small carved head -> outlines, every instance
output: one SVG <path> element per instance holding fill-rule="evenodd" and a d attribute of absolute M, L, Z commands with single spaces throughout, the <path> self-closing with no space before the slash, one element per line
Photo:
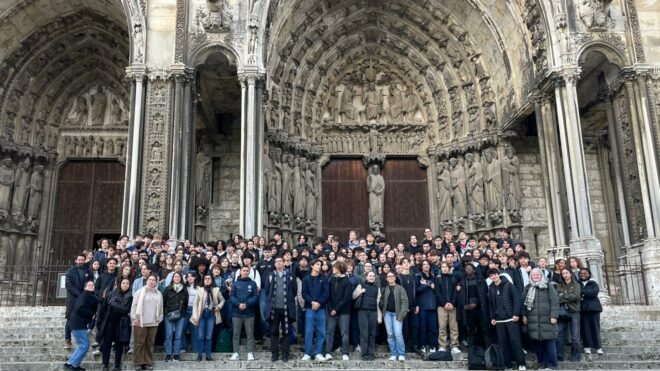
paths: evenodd
<path fill-rule="evenodd" d="M 374 164 L 370 167 L 372 174 L 377 175 L 380 173 L 380 166 L 378 164 Z"/>
<path fill-rule="evenodd" d="M 453 167 L 457 166 L 458 162 L 458 159 L 455 157 L 453 157 L 449 159 L 449 163 L 451 167 Z"/>

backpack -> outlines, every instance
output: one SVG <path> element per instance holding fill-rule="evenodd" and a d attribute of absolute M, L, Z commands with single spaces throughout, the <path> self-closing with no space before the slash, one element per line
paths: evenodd
<path fill-rule="evenodd" d="M 427 356 L 425 360 L 428 361 L 442 361 L 449 362 L 453 361 L 453 357 L 450 351 L 437 351 L 433 353 L 431 353 Z"/>
<path fill-rule="evenodd" d="M 495 370 L 503 370 L 506 368 L 504 363 L 504 359 L 502 351 L 499 345 L 495 344 L 491 344 L 487 349 L 485 353 L 485 358 L 486 368 L 490 370 L 494 369 Z"/>
<path fill-rule="evenodd" d="M 233 349 L 232 337 L 228 328 L 222 328 L 219 333 L 217 339 L 215 347 L 215 351 L 221 353 L 232 353 Z"/>
<path fill-rule="evenodd" d="M 486 370 L 485 353 L 484 348 L 475 345 L 469 348 L 468 353 L 468 370 Z"/>

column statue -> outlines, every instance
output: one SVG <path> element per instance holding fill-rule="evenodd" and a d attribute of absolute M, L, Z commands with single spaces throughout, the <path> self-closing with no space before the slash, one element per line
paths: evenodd
<path fill-rule="evenodd" d="M 208 209 L 211 199 L 211 174 L 212 170 L 211 165 L 211 159 L 208 155 L 209 148 L 207 144 L 200 145 L 200 150 L 197 155 L 196 162 L 195 185 L 195 206 Z"/>
<path fill-rule="evenodd" d="M 28 197 L 30 181 L 30 168 L 31 166 L 30 159 L 26 157 L 24 161 L 21 163 L 16 171 L 15 182 L 12 204 L 12 215 L 24 215 L 26 209 Z"/>
<path fill-rule="evenodd" d="M 441 222 L 445 223 L 445 222 L 453 220 L 453 215 L 451 191 L 451 178 L 447 162 L 439 161 L 437 164 L 437 174 L 438 188 L 436 194 L 438 201 L 438 210 Z"/>
<path fill-rule="evenodd" d="M 279 213 L 281 206 L 282 196 L 281 198 L 282 175 L 282 165 L 280 161 L 280 154 L 278 149 L 273 149 L 270 151 L 271 165 L 271 178 L 268 184 L 269 187 L 268 192 L 268 210 L 272 213 Z"/>
<path fill-rule="evenodd" d="M 315 221 L 317 217 L 317 201 L 316 178 L 316 170 L 315 172 L 316 163 L 309 161 L 307 164 L 307 168 L 305 181 L 306 199 L 306 211 L 305 215 L 307 220 L 311 221 Z"/>
<path fill-rule="evenodd" d="M 7 217 L 9 213 L 11 205 L 11 201 L 12 191 L 15 179 L 15 173 L 13 167 L 13 160 L 8 157 L 3 159 L 0 163 L 0 219 L 3 219 Z"/>
<path fill-rule="evenodd" d="M 460 162 L 458 158 L 454 157 L 449 160 L 451 168 L 451 185 L 454 207 L 455 213 L 457 218 L 460 219 L 467 217 L 467 200 L 466 177 L 465 169 Z"/>
<path fill-rule="evenodd" d="M 294 158 L 293 175 L 293 216 L 297 219 L 304 219 L 305 213 L 305 204 L 306 196 L 304 188 L 304 170 L 302 169 L 304 162 L 302 162 L 300 158 Z"/>
<path fill-rule="evenodd" d="M 282 214 L 288 214 L 290 217 L 292 214 L 292 210 L 294 194 L 293 184 L 294 172 L 294 156 L 291 154 L 283 154 L 283 161 L 282 172 L 283 176 L 282 187 L 282 203 L 281 208 Z"/>
<path fill-rule="evenodd" d="M 502 161 L 502 174 L 506 203 L 506 207 L 509 212 L 514 211 L 520 211 L 520 203 L 521 191 L 519 175 L 519 160 L 513 147 L 509 146 L 505 148 L 505 155 Z"/>
<path fill-rule="evenodd" d="M 465 156 L 465 160 L 467 167 L 467 184 L 469 205 L 469 211 L 470 215 L 485 214 L 484 193 L 484 179 L 483 168 L 477 157 L 471 153 L 467 153 Z"/>
<path fill-rule="evenodd" d="M 30 181 L 29 200 L 28 207 L 27 216 L 29 220 L 37 220 L 39 216 L 40 204 L 41 204 L 44 184 L 44 167 L 41 165 L 35 165 L 33 171 Z"/>
<path fill-rule="evenodd" d="M 488 149 L 483 153 L 487 163 L 485 182 L 486 194 L 486 201 L 488 210 L 492 212 L 501 210 L 502 208 L 501 196 L 502 192 L 502 183 L 500 163 L 497 157 L 497 152 L 493 149 Z"/>
<path fill-rule="evenodd" d="M 367 190 L 369 194 L 369 225 L 372 230 L 379 232 L 381 231 L 384 225 L 384 200 L 385 182 L 383 177 L 380 173 L 380 166 L 374 163 L 370 168 L 370 173 L 367 179 Z"/>

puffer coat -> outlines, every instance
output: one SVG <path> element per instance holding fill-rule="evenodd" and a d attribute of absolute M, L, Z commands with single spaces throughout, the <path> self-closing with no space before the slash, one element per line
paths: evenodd
<path fill-rule="evenodd" d="M 573 281 L 569 284 L 562 280 L 557 287 L 559 298 L 559 305 L 566 305 L 571 313 L 579 313 L 581 308 L 581 286 L 577 281 Z"/>
<path fill-rule="evenodd" d="M 558 334 L 558 329 L 556 324 L 552 324 L 550 319 L 553 318 L 557 319 L 559 311 L 559 301 L 557 292 L 554 285 L 550 284 L 544 289 L 537 288 L 532 310 L 528 310 L 524 302 L 531 285 L 528 285 L 524 288 L 522 298 L 522 313 L 523 317 L 527 317 L 528 335 L 533 340 L 553 340 L 557 338 Z"/>

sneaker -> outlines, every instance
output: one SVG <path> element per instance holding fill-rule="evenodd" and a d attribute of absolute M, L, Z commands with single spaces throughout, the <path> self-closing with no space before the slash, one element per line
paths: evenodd
<path fill-rule="evenodd" d="M 583 353 L 587 354 L 591 354 L 591 349 L 589 348 L 584 348 L 583 351 Z"/>
<path fill-rule="evenodd" d="M 65 349 L 71 349 L 72 347 L 72 341 L 70 340 L 65 340 Z"/>
<path fill-rule="evenodd" d="M 205 359 L 207 360 L 205 361 L 213 361 L 213 360 L 212 356 L 208 355 L 207 355 Z"/>
<path fill-rule="evenodd" d="M 98 356 L 101 355 L 101 351 L 98 349 L 92 352 L 93 357 L 94 356 Z"/>
<path fill-rule="evenodd" d="M 434 348 L 431 348 L 429 352 L 431 353 L 435 353 L 436 352 L 436 348 L 432 347 Z"/>
<path fill-rule="evenodd" d="M 325 361 L 328 361 L 333 359 L 332 355 L 329 353 L 327 353 L 324 358 Z"/>
<path fill-rule="evenodd" d="M 309 361 L 311 360 L 311 356 L 310 356 L 306 354 L 305 353 L 301 360 L 304 361 Z"/>
<path fill-rule="evenodd" d="M 321 354 L 317 354 L 314 358 L 315 361 L 322 362 L 326 360 L 326 358 Z"/>
<path fill-rule="evenodd" d="M 198 354 L 197 358 L 196 359 L 197 362 L 201 362 L 203 358 L 202 355 L 203 354 Z"/>
<path fill-rule="evenodd" d="M 181 349 L 180 352 L 180 354 L 182 354 L 186 352 L 186 350 L 185 349 Z"/>
<path fill-rule="evenodd" d="M 237 353 L 233 353 L 230 359 L 230 361 L 239 361 L 239 354 Z"/>
<path fill-rule="evenodd" d="M 464 340 L 461 342 L 463 346 L 468 347 L 469 344 L 468 343 L 466 340 Z"/>
<path fill-rule="evenodd" d="M 402 362 L 405 361 L 405 356 L 399 356 L 398 359 L 398 361 Z"/>
<path fill-rule="evenodd" d="M 395 356 L 391 356 L 389 359 L 389 361 L 396 361 L 397 359 L 397 357 Z"/>
<path fill-rule="evenodd" d="M 97 348 L 101 345 L 97 342 L 94 342 L 91 346 L 93 348 Z"/>
<path fill-rule="evenodd" d="M 172 358 L 171 355 L 166 355 L 165 360 L 165 362 L 170 362 Z"/>
<path fill-rule="evenodd" d="M 173 357 L 173 361 L 175 362 L 179 362 L 180 360 L 180 356 L 178 355 L 174 355 Z"/>
<path fill-rule="evenodd" d="M 603 355 L 604 353 L 602 348 L 600 348 L 596 350 L 596 353 L 599 355 Z"/>
<path fill-rule="evenodd" d="M 342 355 L 342 361 L 349 361 L 349 356 L 347 355 Z"/>
<path fill-rule="evenodd" d="M 355 348 L 355 352 L 360 353 L 361 353 L 361 349 L 360 345 L 357 345 Z"/>
<path fill-rule="evenodd" d="M 460 354 L 461 352 L 461 351 L 458 347 L 454 347 L 451 349 L 451 353 L 454 354 Z"/>
<path fill-rule="evenodd" d="M 127 352 L 127 354 L 133 354 L 133 349 L 129 349 Z"/>
<path fill-rule="evenodd" d="M 254 361 L 255 359 L 253 353 L 248 353 L 247 356 L 247 360 L 250 361 Z"/>
<path fill-rule="evenodd" d="M 440 352 L 445 352 L 446 350 L 447 349 L 443 347 L 439 347 L 438 350 Z"/>
<path fill-rule="evenodd" d="M 525 371 L 526 369 L 527 368 L 523 365 L 520 365 L 518 368 L 519 371 Z"/>

